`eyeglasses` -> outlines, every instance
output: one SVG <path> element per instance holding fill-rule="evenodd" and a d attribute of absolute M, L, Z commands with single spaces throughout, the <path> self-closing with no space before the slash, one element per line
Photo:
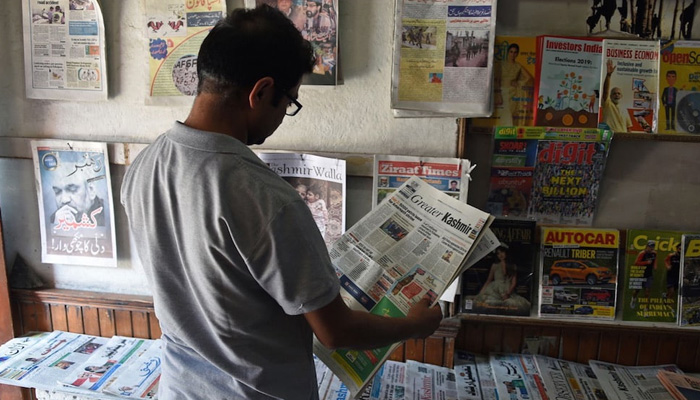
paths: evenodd
<path fill-rule="evenodd" d="M 285 114 L 288 116 L 295 116 L 301 109 L 303 107 L 301 103 L 299 103 L 295 97 L 293 97 L 287 93 L 284 93 L 291 101 L 288 103 Z"/>

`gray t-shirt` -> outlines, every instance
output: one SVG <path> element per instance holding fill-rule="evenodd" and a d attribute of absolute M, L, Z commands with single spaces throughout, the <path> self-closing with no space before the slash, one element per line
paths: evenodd
<path fill-rule="evenodd" d="M 293 188 L 273 172 L 244 143 L 225 135 L 195 130 L 177 122 L 172 129 L 160 136 L 135 159 L 125 175 L 121 195 L 137 250 L 153 292 L 155 309 L 163 331 L 164 359 L 159 394 L 160 399 L 316 399 L 317 389 L 312 352 L 312 331 L 302 314 L 325 306 L 338 295 L 339 283 L 323 240 L 307 207 Z"/>

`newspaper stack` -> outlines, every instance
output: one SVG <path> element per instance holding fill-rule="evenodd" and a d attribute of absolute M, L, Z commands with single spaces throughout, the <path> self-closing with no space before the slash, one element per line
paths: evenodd
<path fill-rule="evenodd" d="M 392 317 L 405 317 L 411 306 L 427 295 L 435 302 L 463 270 L 469 258 L 493 219 L 489 214 L 474 208 L 436 189 L 414 175 L 332 245 L 330 254 L 341 283 L 341 295 L 350 308 Z M 398 344 L 368 351 L 344 350 L 329 351 L 315 339 L 314 352 L 345 384 L 353 395 L 359 393 Z"/>

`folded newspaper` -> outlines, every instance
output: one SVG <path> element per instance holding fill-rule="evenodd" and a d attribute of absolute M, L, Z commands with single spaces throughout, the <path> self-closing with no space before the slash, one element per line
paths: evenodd
<path fill-rule="evenodd" d="M 489 214 L 468 205 L 434 188 L 417 177 L 412 177 L 336 241 L 330 249 L 330 254 L 341 283 L 341 296 L 351 309 L 360 310 L 391 317 L 405 317 L 412 305 L 427 295 L 435 301 L 464 269 L 468 259 L 493 219 Z M 366 351 L 340 349 L 331 351 L 314 339 L 314 352 L 341 380 L 355 397 L 365 386 L 398 344 Z"/>

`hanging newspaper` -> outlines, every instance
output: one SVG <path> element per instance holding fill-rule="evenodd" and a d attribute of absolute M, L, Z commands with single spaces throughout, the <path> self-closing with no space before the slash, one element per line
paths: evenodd
<path fill-rule="evenodd" d="M 392 317 L 405 317 L 411 306 L 427 295 L 435 301 L 456 277 L 493 218 L 489 215 L 437 190 L 417 177 L 411 177 L 407 182 L 345 233 L 330 249 L 330 254 L 341 283 L 341 296 L 350 308 Z M 340 350 L 331 351 L 315 340 L 314 353 L 343 381 L 353 394 L 358 394 L 398 344 L 368 351 Z"/>
<path fill-rule="evenodd" d="M 38 197 L 42 251 L 42 263 L 52 263 L 117 267 L 114 217 L 110 173 L 108 159 L 106 143 L 51 140 L 33 140 L 31 143 Z"/>
<path fill-rule="evenodd" d="M 106 100 L 108 95 L 104 23 L 98 0 L 22 0 L 26 97 L 36 99 L 86 101 Z"/>
<path fill-rule="evenodd" d="M 198 84 L 197 69 L 197 56 L 202 42 L 210 30 L 225 14 L 226 1 L 220 0 L 197 1 L 187 0 L 146 0 L 145 5 L 147 22 L 145 26 L 149 52 L 149 91 L 146 101 L 150 104 L 181 104 L 183 99 L 190 103 L 192 98 L 184 96 L 195 96 Z"/>
<path fill-rule="evenodd" d="M 387 195 L 392 193 L 412 176 L 416 175 L 432 186 L 466 203 L 471 172 L 474 168 L 468 159 L 448 158 L 437 158 L 406 156 L 374 155 L 373 193 L 374 205 L 379 204 Z"/>
<path fill-rule="evenodd" d="M 495 34 L 496 12 L 496 0 L 452 0 L 447 5 L 444 1 L 430 0 L 398 0 L 396 4 L 391 103 L 392 109 L 416 110 L 458 115 L 467 117 L 490 116 L 492 109 L 491 95 L 493 60 L 493 39 Z"/>
<path fill-rule="evenodd" d="M 294 187 L 307 204 L 318 227 L 328 246 L 340 237 L 345 230 L 346 186 L 346 160 L 297 153 L 259 153 L 258 156 L 275 172 Z"/>

